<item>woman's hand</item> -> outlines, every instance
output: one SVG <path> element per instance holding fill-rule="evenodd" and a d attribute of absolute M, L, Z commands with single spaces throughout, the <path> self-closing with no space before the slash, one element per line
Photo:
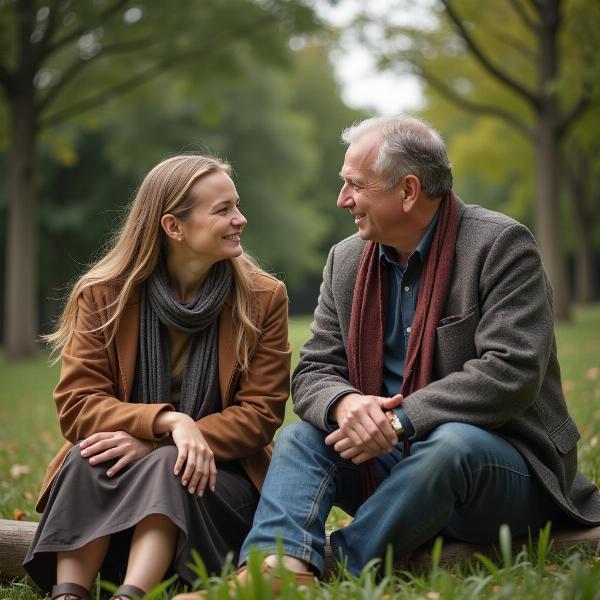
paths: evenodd
<path fill-rule="evenodd" d="M 176 476 L 181 473 L 181 481 L 191 494 L 196 494 L 202 498 L 207 485 L 211 491 L 215 491 L 217 471 L 212 451 L 191 417 L 182 413 L 165 411 L 159 414 L 155 420 L 154 429 L 157 433 L 169 432 L 178 450 L 178 455 L 173 472 Z"/>
<path fill-rule="evenodd" d="M 107 470 L 107 476 L 111 477 L 121 470 L 127 465 L 147 455 L 153 450 L 153 446 L 151 442 L 139 439 L 123 431 L 117 431 L 113 432 L 99 432 L 92 435 L 80 442 L 81 456 L 89 459 L 90 464 L 95 465 L 109 460 L 118 459 L 116 463 Z"/>

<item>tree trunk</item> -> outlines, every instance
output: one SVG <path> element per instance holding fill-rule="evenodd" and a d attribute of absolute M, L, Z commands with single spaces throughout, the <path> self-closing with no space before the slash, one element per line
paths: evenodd
<path fill-rule="evenodd" d="M 570 302 L 565 259 L 561 248 L 558 173 L 560 160 L 559 111 L 555 92 L 552 88 L 558 73 L 558 58 L 557 37 L 561 20 L 559 0 L 549 0 L 540 12 L 541 24 L 539 35 L 539 69 L 538 73 L 540 94 L 535 147 L 536 153 L 536 180 L 535 213 L 536 235 L 539 243 L 542 259 L 554 291 L 554 319 L 568 319 L 570 315 Z"/>
<path fill-rule="evenodd" d="M 551 123 L 547 123 L 541 120 L 537 134 L 536 143 L 536 173 L 535 216 L 536 234 L 543 263 L 553 288 L 554 306 L 554 315 L 557 320 L 566 319 L 570 317 L 568 288 L 566 266 L 562 249 L 560 230 L 558 179 L 559 152 L 557 140 Z"/>
<path fill-rule="evenodd" d="M 37 276 L 36 243 L 37 223 L 35 174 L 36 146 L 36 115 L 33 83 L 24 79 L 17 92 L 10 96 L 11 144 L 9 159 L 8 203 L 5 298 L 4 330 L 5 334 L 4 349 L 8 359 L 19 359 L 32 356 L 36 352 L 37 316 Z"/>
<path fill-rule="evenodd" d="M 594 205 L 587 196 L 591 193 L 585 177 L 591 170 L 589 163 L 580 148 L 573 148 L 573 161 L 571 167 L 569 180 L 570 184 L 569 189 L 575 209 L 574 216 L 576 231 L 575 278 L 575 297 L 578 303 L 589 303 L 595 300 L 596 294 L 596 285 L 597 269 L 595 261 L 592 236 L 593 216 L 589 208 Z"/>

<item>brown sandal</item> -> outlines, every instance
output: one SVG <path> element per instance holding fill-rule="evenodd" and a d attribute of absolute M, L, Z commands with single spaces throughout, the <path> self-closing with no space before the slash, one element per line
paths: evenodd
<path fill-rule="evenodd" d="M 119 598 L 128 598 L 131 600 L 141 600 L 145 596 L 145 592 L 141 589 L 135 586 L 131 585 L 124 584 L 117 588 L 109 600 L 115 600 Z"/>
<path fill-rule="evenodd" d="M 51 594 L 52 600 L 64 596 L 64 600 L 90 600 L 90 591 L 81 585 L 73 583 L 63 583 L 53 586 Z"/>

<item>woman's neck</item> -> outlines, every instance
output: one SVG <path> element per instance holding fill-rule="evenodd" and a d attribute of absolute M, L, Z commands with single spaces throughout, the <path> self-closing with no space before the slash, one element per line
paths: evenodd
<path fill-rule="evenodd" d="M 169 286 L 174 298 L 179 302 L 186 304 L 190 303 L 197 297 L 201 287 L 213 264 L 198 260 L 197 258 L 190 260 L 182 259 L 171 254 L 167 256 L 166 266 L 169 282 Z"/>

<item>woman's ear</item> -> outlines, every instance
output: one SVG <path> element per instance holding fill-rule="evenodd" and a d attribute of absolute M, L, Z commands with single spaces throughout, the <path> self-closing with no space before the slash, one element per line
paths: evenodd
<path fill-rule="evenodd" d="M 161 226 L 167 237 L 175 241 L 182 241 L 183 237 L 179 221 L 178 221 L 174 215 L 169 213 L 162 216 L 160 222 Z"/>

